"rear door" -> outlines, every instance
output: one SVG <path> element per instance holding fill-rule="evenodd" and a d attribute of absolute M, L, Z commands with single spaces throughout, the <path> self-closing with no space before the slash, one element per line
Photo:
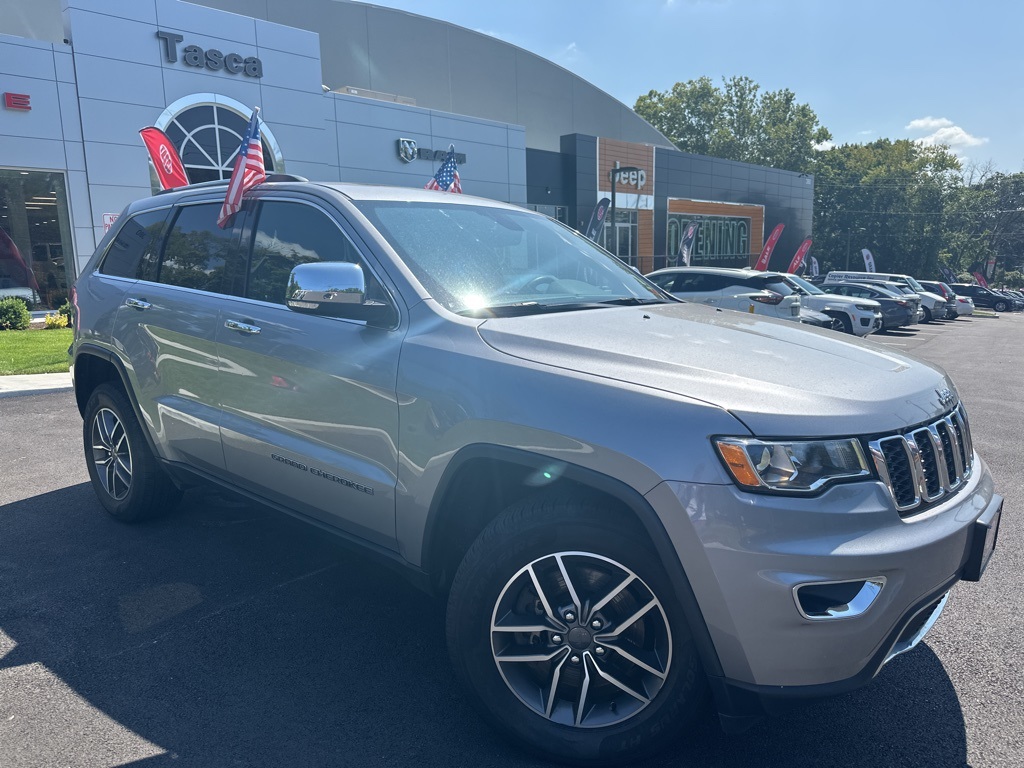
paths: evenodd
<path fill-rule="evenodd" d="M 116 336 L 128 361 L 128 373 L 144 417 L 161 452 L 171 460 L 184 462 L 205 471 L 218 472 L 225 466 L 220 436 L 218 403 L 219 363 L 215 341 L 223 297 L 241 293 L 244 287 L 244 264 L 239 248 L 240 223 L 244 216 L 236 216 L 236 225 L 222 230 L 216 223 L 222 202 L 185 203 L 174 209 L 162 249 L 153 249 L 139 266 L 139 279 L 126 293 L 116 319 Z"/>
<path fill-rule="evenodd" d="M 365 247 L 336 210 L 311 198 L 279 196 L 264 196 L 253 204 L 253 225 L 244 237 L 251 254 L 246 295 L 222 302 L 223 315 L 216 334 L 222 365 L 223 436 L 226 470 L 237 482 L 278 503 L 390 548 L 395 545 L 395 494 L 398 460 L 397 368 L 404 327 L 377 328 L 360 321 L 306 315 L 290 310 L 284 303 L 290 270 L 297 264 L 316 261 L 349 261 L 363 266 L 369 298 L 395 303 L 365 254 Z"/>

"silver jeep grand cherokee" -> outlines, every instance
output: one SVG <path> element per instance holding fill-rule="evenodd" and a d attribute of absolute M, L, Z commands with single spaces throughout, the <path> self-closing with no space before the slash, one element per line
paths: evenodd
<path fill-rule="evenodd" d="M 126 209 L 76 283 L 73 370 L 89 471 L 101 504 L 116 518 L 130 522 L 168 510 L 195 479 L 216 483 L 315 524 L 401 566 L 419 586 L 448 600 L 447 637 L 455 671 L 483 715 L 502 731 L 548 757 L 583 764 L 607 764 L 648 755 L 688 732 L 710 694 L 726 730 L 738 730 L 788 700 L 841 692 L 869 682 L 889 659 L 914 646 L 937 619 L 955 582 L 979 579 L 994 548 L 1002 504 L 985 463 L 973 450 L 969 422 L 952 382 L 935 366 L 855 339 L 779 321 L 677 301 L 572 230 L 542 216 L 489 200 L 418 190 L 281 180 L 258 186 L 227 230 L 215 224 L 225 187 L 199 185 L 137 202 Z"/>

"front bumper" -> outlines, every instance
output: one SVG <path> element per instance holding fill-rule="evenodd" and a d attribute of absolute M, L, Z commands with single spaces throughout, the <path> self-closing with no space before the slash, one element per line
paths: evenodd
<path fill-rule="evenodd" d="M 917 614 L 936 602 L 958 581 L 968 560 L 975 523 L 1001 503 L 985 463 L 976 456 L 973 477 L 951 500 L 903 520 L 895 513 L 891 498 L 880 481 L 838 485 L 814 498 L 746 494 L 732 486 L 662 483 L 647 495 L 658 510 L 688 576 L 718 655 L 726 687 L 784 696 L 818 696 L 853 688 L 868 682 L 877 673 Z M 852 617 L 821 621 L 807 618 L 800 610 L 793 591 L 803 584 L 862 580 L 883 577 L 884 586 L 868 609 Z"/>

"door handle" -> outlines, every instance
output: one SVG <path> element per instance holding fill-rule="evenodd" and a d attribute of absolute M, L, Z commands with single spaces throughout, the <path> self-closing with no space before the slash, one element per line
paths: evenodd
<path fill-rule="evenodd" d="M 229 319 L 225 321 L 225 327 L 231 330 L 238 331 L 242 333 L 254 335 L 261 333 L 261 328 L 254 325 Z"/>
<path fill-rule="evenodd" d="M 152 305 L 151 303 L 142 299 L 132 298 L 127 298 L 124 303 L 127 306 L 142 310 L 150 308 Z"/>

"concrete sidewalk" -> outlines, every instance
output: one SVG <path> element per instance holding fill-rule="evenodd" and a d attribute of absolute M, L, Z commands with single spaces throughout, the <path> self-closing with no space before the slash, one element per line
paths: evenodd
<path fill-rule="evenodd" d="M 72 386 L 71 376 L 69 372 L 60 373 L 0 376 L 0 398 L 23 395 L 42 394 L 71 390 Z"/>

